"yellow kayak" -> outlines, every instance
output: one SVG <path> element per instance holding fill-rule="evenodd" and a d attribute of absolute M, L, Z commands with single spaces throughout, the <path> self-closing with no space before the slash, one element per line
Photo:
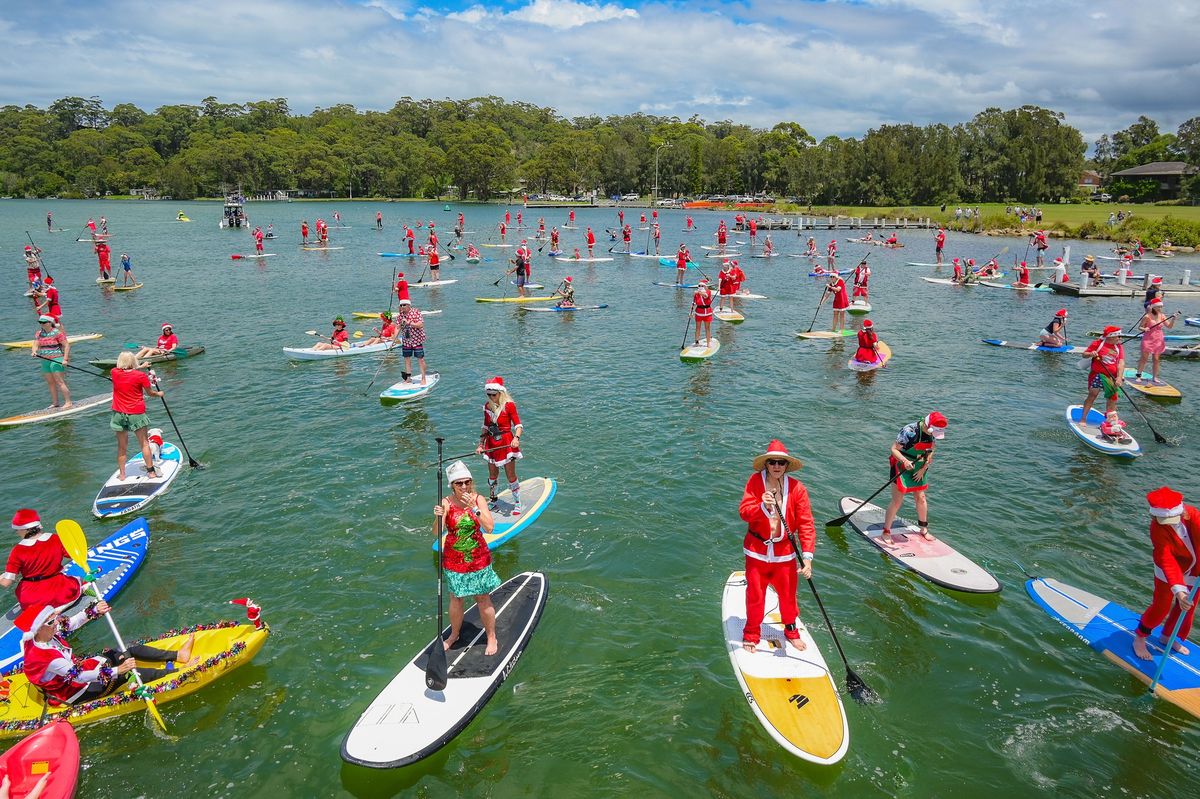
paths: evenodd
<path fill-rule="evenodd" d="M 188 222 L 192 221 L 188 217 L 184 216 L 180 216 L 176 218 L 176 221 L 181 222 Z"/>
<path fill-rule="evenodd" d="M 559 294 L 550 296 L 538 297 L 512 297 L 488 298 L 476 297 L 475 301 L 479 303 L 504 303 L 527 302 L 532 302 L 553 301 L 561 298 Z"/>
<path fill-rule="evenodd" d="M 19 341 L 0 342 L 0 346 L 10 349 L 32 349 L 32 336 L 30 339 Z M 103 334 L 97 333 L 69 335 L 68 342 L 72 344 L 83 341 L 88 341 L 102 338 Z"/>
<path fill-rule="evenodd" d="M 269 626 L 256 630 L 253 625 L 222 622 L 215 625 L 201 625 L 195 628 L 196 637 L 193 649 L 194 664 L 147 684 L 159 705 L 194 692 L 241 665 L 251 660 L 262 647 L 269 633 Z M 31 686 L 24 674 L 18 671 L 9 678 L 10 690 L 8 699 L 0 701 L 0 739 L 23 736 L 44 725 L 42 692 Z M 146 702 L 131 693 L 132 680 L 125 688 L 111 695 L 74 706 L 65 705 L 47 708 L 47 719 L 66 718 L 76 726 L 144 710 Z M 151 646 L 174 651 L 185 642 L 189 631 L 145 642 Z M 145 664 L 154 668 L 161 664 Z"/>

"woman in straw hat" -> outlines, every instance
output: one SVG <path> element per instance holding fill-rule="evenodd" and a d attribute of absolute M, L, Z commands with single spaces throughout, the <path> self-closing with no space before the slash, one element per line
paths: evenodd
<path fill-rule="evenodd" d="M 748 479 L 740 505 L 740 515 L 748 524 L 743 543 L 745 557 L 747 621 L 743 633 L 743 647 L 752 652 L 761 640 L 766 588 L 769 584 L 778 595 L 780 614 L 787 640 L 798 649 L 805 649 L 797 625 L 797 556 L 802 560 L 798 571 L 807 579 L 811 577 L 816 538 L 812 512 L 806 488 L 798 479 L 788 476 L 788 472 L 797 470 L 803 465 L 799 459 L 791 456 L 780 440 L 772 440 L 764 453 L 753 460 L 754 473 Z M 797 553 L 788 532 L 797 537 L 802 552 Z"/>
<path fill-rule="evenodd" d="M 473 596 L 479 608 L 481 621 L 487 637 L 486 656 L 495 655 L 498 650 L 496 631 L 496 616 L 490 593 L 502 584 L 491 566 L 491 555 L 483 534 L 493 531 L 494 521 L 485 499 L 476 492 L 470 471 L 462 461 L 456 461 L 445 469 L 452 491 L 435 509 L 434 536 L 438 534 L 438 518 L 446 534 L 440 551 L 451 595 L 450 610 L 451 632 L 443 644 L 448 651 L 458 639 L 464 616 L 464 596 Z"/>

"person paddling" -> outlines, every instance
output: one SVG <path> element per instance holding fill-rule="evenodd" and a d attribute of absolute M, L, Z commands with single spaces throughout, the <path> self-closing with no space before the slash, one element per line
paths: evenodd
<path fill-rule="evenodd" d="M 516 516 L 523 512 L 520 497 L 520 484 L 516 471 L 516 461 L 523 457 L 520 447 L 520 441 L 523 430 L 515 402 L 507 390 L 502 376 L 496 376 L 485 383 L 486 400 L 483 407 L 483 424 L 476 453 L 482 456 L 488 466 L 489 503 L 497 500 L 496 492 L 500 467 L 504 468 L 513 497 L 514 508 L 512 514 Z"/>
<path fill-rule="evenodd" d="M 1043 346 L 1054 347 L 1061 347 L 1066 345 L 1068 339 L 1066 330 L 1067 326 L 1068 313 L 1067 309 L 1063 308 L 1057 311 L 1052 319 L 1040 333 L 1039 344 Z"/>
<path fill-rule="evenodd" d="M 15 591 L 15 596 L 22 610 L 32 606 L 41 607 L 47 605 L 65 607 L 75 602 L 82 594 L 83 581 L 79 578 L 65 573 L 63 566 L 69 555 L 55 532 L 43 530 L 40 517 L 34 509 L 23 508 L 16 511 L 11 522 L 12 529 L 22 538 L 11 550 L 4 574 L 0 574 L 0 586 L 7 588 L 20 578 Z"/>
<path fill-rule="evenodd" d="M 830 272 L 829 281 L 825 288 L 826 292 L 832 295 L 833 320 L 831 331 L 837 332 L 845 328 L 845 312 L 849 305 L 849 299 L 847 294 L 845 281 L 836 271 Z"/>
<path fill-rule="evenodd" d="M 889 465 L 892 481 L 891 500 L 886 510 L 881 538 L 883 544 L 890 547 L 894 546 L 891 529 L 906 495 L 913 494 L 917 515 L 918 533 L 927 541 L 936 540 L 928 531 L 927 472 L 933 458 L 936 441 L 943 439 L 948 422 L 945 416 L 935 410 L 917 421 L 903 427 L 889 451 Z"/>
<path fill-rule="evenodd" d="M 707 279 L 700 279 L 698 288 L 693 297 L 695 346 L 700 346 L 701 327 L 703 326 L 706 346 L 712 344 L 711 328 L 713 316 L 712 299 L 712 293 Z"/>
<path fill-rule="evenodd" d="M 137 359 L 133 352 L 126 350 L 119 354 L 116 365 L 110 372 L 113 390 L 109 428 L 116 434 L 118 479 L 122 481 L 126 480 L 126 463 L 129 432 L 134 432 L 143 455 L 146 479 L 160 479 L 149 443 L 149 420 L 147 416 L 144 395 L 163 397 L 163 392 L 154 388 L 148 375 L 138 370 Z"/>
<path fill-rule="evenodd" d="M 65 636 L 90 620 L 109 613 L 111 607 L 101 599 L 71 617 L 63 617 L 50 605 L 32 606 L 20 614 L 12 623 L 23 632 L 23 672 L 31 684 L 39 689 L 50 706 L 76 705 L 112 694 L 124 687 L 135 667 L 144 683 L 160 679 L 191 665 L 195 634 L 190 634 L 184 644 L 175 652 L 139 644 L 130 645 L 124 653 L 108 649 L 99 655 L 86 658 L 76 657 Z M 163 668 L 149 668 L 144 662 L 163 663 Z"/>
<path fill-rule="evenodd" d="M 346 324 L 342 316 L 338 315 L 332 322 L 333 331 L 328 341 L 321 341 L 313 345 L 312 349 L 317 351 L 344 350 L 349 346 L 349 336 L 346 330 Z"/>
<path fill-rule="evenodd" d="M 420 374 L 420 385 L 427 385 L 427 372 L 424 345 L 426 338 L 423 317 L 420 311 L 413 307 L 410 300 L 406 299 L 399 302 L 398 311 L 398 320 L 402 337 L 401 343 L 404 365 L 401 378 L 407 382 L 412 375 L 411 366 L 411 358 L 417 358 Z"/>
<path fill-rule="evenodd" d="M 1092 359 L 1088 379 L 1088 391 L 1080 416 L 1081 424 L 1087 424 L 1088 414 L 1101 391 L 1105 393 L 1106 403 L 1105 414 L 1116 410 L 1118 398 L 1118 388 L 1124 381 L 1125 358 L 1123 346 L 1120 342 L 1121 327 L 1111 325 L 1104 328 L 1101 338 L 1095 340 L 1085 349 L 1084 357 Z"/>
<path fill-rule="evenodd" d="M 393 319 L 393 314 L 389 311 L 384 311 L 379 316 L 381 324 L 379 328 L 373 329 L 373 335 L 363 341 L 361 346 L 370 346 L 378 344 L 383 344 L 394 341 L 399 331 L 398 325 Z"/>
<path fill-rule="evenodd" d="M 935 236 L 935 248 L 936 264 L 940 266 L 943 262 L 943 251 L 946 238 L 945 228 L 939 227 L 937 234 Z"/>
<path fill-rule="evenodd" d="M 685 243 L 681 243 L 676 254 L 676 268 L 677 272 L 676 281 L 676 285 L 684 285 L 684 279 L 687 267 L 690 260 L 690 253 Z"/>
<path fill-rule="evenodd" d="M 594 259 L 595 235 L 591 227 L 589 225 L 586 230 L 586 243 L 589 259 Z"/>
<path fill-rule="evenodd" d="M 560 301 L 556 303 L 556 307 L 561 308 L 571 308 L 575 307 L 575 291 L 571 275 L 567 276 L 559 285 L 555 293 L 561 297 Z"/>
<path fill-rule="evenodd" d="M 490 594 L 502 584 L 492 565 L 492 557 L 484 535 L 494 530 L 494 520 L 487 502 L 475 490 L 472 474 L 462 461 L 456 461 L 445 468 L 452 492 L 434 508 L 433 536 L 437 536 L 441 527 L 446 534 L 439 548 L 451 597 L 449 608 L 451 634 L 442 643 L 447 651 L 458 641 L 464 618 L 464 597 L 473 596 L 478 606 L 480 619 L 486 635 L 485 656 L 495 656 L 499 647 L 496 629 L 496 614 Z"/>
<path fill-rule="evenodd" d="M 32 286 L 38 284 L 43 280 L 42 271 L 43 264 L 41 258 L 42 250 L 30 244 L 26 244 L 24 250 L 24 258 L 26 263 L 27 275 L 27 282 Z"/>
<path fill-rule="evenodd" d="M 136 352 L 135 356 L 139 361 L 145 357 L 169 355 L 175 349 L 179 348 L 178 339 L 173 330 L 171 323 L 163 323 L 161 327 L 161 334 L 157 341 L 155 346 L 143 346 Z"/>
<path fill-rule="evenodd" d="M 136 278 L 132 272 L 131 258 L 127 253 L 123 253 L 121 257 L 121 264 L 123 271 L 123 286 L 136 285 Z"/>
<path fill-rule="evenodd" d="M 1154 657 L 1147 645 L 1147 640 L 1156 626 L 1163 624 L 1160 641 L 1164 647 L 1182 613 L 1183 617 L 1173 649 L 1177 654 L 1189 655 L 1189 648 L 1185 645 L 1191 630 L 1195 608 L 1188 595 L 1200 575 L 1200 510 L 1184 501 L 1183 494 L 1165 485 L 1146 494 L 1151 518 L 1149 530 L 1154 568 L 1154 583 L 1151 604 L 1142 615 L 1136 628 L 1132 648 L 1137 658 L 1151 661 Z"/>
<path fill-rule="evenodd" d="M 1027 288 L 1031 286 L 1029 267 L 1025 261 L 1021 261 L 1019 265 L 1019 275 L 1017 281 L 1013 285 L 1014 287 L 1021 288 Z"/>
<path fill-rule="evenodd" d="M 70 394 L 66 381 L 65 368 L 69 365 L 70 343 L 66 333 L 57 325 L 54 316 L 44 314 L 39 317 L 39 328 L 34 337 L 31 349 L 31 355 L 40 360 L 42 373 L 51 396 L 51 409 L 58 408 L 68 409 L 72 406 Z"/>
<path fill-rule="evenodd" d="M 861 297 L 864 303 L 869 301 L 869 291 L 868 286 L 870 277 L 872 273 L 865 257 L 856 267 L 852 276 L 853 284 L 853 292 L 852 296 L 856 299 Z"/>
<path fill-rule="evenodd" d="M 780 619 L 786 640 L 799 651 L 806 648 L 798 629 L 797 574 L 811 579 L 815 552 L 816 534 L 807 488 L 798 480 L 786 474 L 802 467 L 801 461 L 790 454 L 781 441 L 776 438 L 752 463 L 754 473 L 748 478 L 739 507 L 739 514 L 748 526 L 742 543 L 745 560 L 747 617 L 743 632 L 743 648 L 753 652 L 760 642 L 767 586 L 773 587 L 778 599 Z M 791 531 L 797 538 L 802 552 L 797 553 L 786 531 Z"/>
<path fill-rule="evenodd" d="M 878 337 L 874 329 L 872 320 L 866 318 L 857 334 L 858 347 L 853 357 L 855 361 L 865 364 L 871 364 L 879 362 L 880 356 L 878 349 Z"/>
<path fill-rule="evenodd" d="M 302 245 L 309 245 L 309 226 L 307 220 L 303 220 L 301 224 L 302 241 Z"/>

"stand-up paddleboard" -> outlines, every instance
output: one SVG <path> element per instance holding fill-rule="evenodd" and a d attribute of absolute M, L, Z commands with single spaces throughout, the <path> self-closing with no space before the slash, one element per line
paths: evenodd
<path fill-rule="evenodd" d="M 1132 649 L 1135 630 L 1140 621 L 1140 615 L 1122 606 L 1080 589 L 1049 578 L 1034 578 L 1026 582 L 1027 592 L 1036 604 L 1108 660 L 1149 685 L 1163 658 L 1161 639 L 1171 633 L 1161 626 L 1152 631 L 1147 640 L 1148 647 L 1154 658 L 1148 661 L 1137 658 Z M 1196 716 L 1200 716 L 1200 648 L 1190 643 L 1188 655 L 1171 652 L 1153 694 Z"/>
<path fill-rule="evenodd" d="M 480 247 L 493 248 L 511 248 L 515 245 L 509 244 L 497 244 L 486 243 L 479 245 Z"/>
<path fill-rule="evenodd" d="M 769 298 L 765 295 L 755 294 L 750 292 L 747 290 L 743 290 L 732 294 L 723 295 L 734 299 L 749 300 L 764 300 Z"/>
<path fill-rule="evenodd" d="M 1146 374 L 1143 380 L 1137 378 L 1138 373 L 1136 369 L 1126 369 L 1124 373 L 1125 385 L 1153 399 L 1166 402 L 1178 402 L 1182 400 L 1182 392 L 1177 388 L 1167 382 L 1154 383 L 1150 373 Z"/>
<path fill-rule="evenodd" d="M 150 532 L 145 518 L 139 517 L 97 543 L 88 552 L 88 566 L 98 574 L 93 583 L 104 600 L 109 601 L 120 592 L 143 563 L 150 543 Z M 14 605 L 0 620 L 0 671 L 7 672 L 20 666 L 23 660 L 22 632 L 12 624 L 22 610 L 20 605 Z M 88 590 L 76 601 L 62 610 L 62 614 L 69 616 L 81 611 L 95 599 Z M 84 577 L 83 570 L 71 562 L 64 570 L 69 576 Z"/>
<path fill-rule="evenodd" d="M 84 413 L 105 407 L 112 400 L 112 392 L 97 395 L 74 401 L 70 408 L 47 408 L 7 417 L 0 418 L 0 428 L 16 426 L 33 423 L 52 421 L 66 417 Z"/>
<path fill-rule="evenodd" d="M 614 260 L 613 258 L 605 257 L 576 258 L 572 256 L 555 256 L 553 260 L 578 263 L 586 263 L 609 262 Z"/>
<path fill-rule="evenodd" d="M 139 289 L 145 285 L 139 282 L 132 285 L 113 286 L 113 291 L 131 291 Z"/>
<path fill-rule="evenodd" d="M 879 355 L 879 360 L 868 362 L 858 361 L 852 357 L 847 363 L 847 367 L 852 370 L 860 372 L 869 372 L 886 366 L 892 356 L 892 352 L 887 344 L 882 341 L 877 341 L 877 348 Z"/>
<path fill-rule="evenodd" d="M 382 343 L 367 345 L 355 345 L 349 344 L 338 349 L 330 349 L 318 350 L 310 347 L 306 348 L 282 348 L 286 356 L 292 360 L 320 360 L 353 356 L 390 350 L 399 346 L 397 342 L 387 341 Z"/>
<path fill-rule="evenodd" d="M 658 259 L 662 258 L 661 254 L 655 253 L 646 253 L 638 252 L 636 253 L 625 253 L 625 255 L 635 258 Z"/>
<path fill-rule="evenodd" d="M 959 286 L 966 287 L 977 285 L 977 282 L 957 282 L 949 278 L 934 278 L 922 276 L 921 279 L 926 282 L 939 285 Z"/>
<path fill-rule="evenodd" d="M 557 483 L 553 478 L 535 477 L 522 480 L 520 484 L 520 496 L 523 508 L 521 514 L 513 515 L 514 507 L 511 489 L 506 489 L 498 493 L 496 502 L 488 504 L 493 515 L 494 525 L 493 532 L 483 534 L 490 550 L 494 550 L 519 534 L 532 525 L 553 500 L 557 490 Z M 438 551 L 439 543 L 435 541 L 432 546 L 434 551 Z"/>
<path fill-rule="evenodd" d="M 677 268 L 677 259 L 665 257 L 660 257 L 658 260 L 660 265 L 664 267 Z M 686 263 L 687 267 L 695 267 L 696 265 L 694 261 L 688 260 Z"/>
<path fill-rule="evenodd" d="M 808 277 L 828 277 L 836 274 L 840 276 L 850 275 L 854 270 L 850 269 L 848 270 L 834 270 L 812 271 L 808 273 Z"/>
<path fill-rule="evenodd" d="M 1000 584 L 990 573 L 956 550 L 940 538 L 928 542 L 919 533 L 916 525 L 898 517 L 893 521 L 891 531 L 894 545 L 890 547 L 881 541 L 885 509 L 872 503 L 868 503 L 850 517 L 849 522 L 852 527 L 893 560 L 939 586 L 968 593 L 995 593 L 1001 590 Z M 852 497 L 843 497 L 839 504 L 842 513 L 849 513 L 861 504 L 863 500 Z"/>
<path fill-rule="evenodd" d="M 443 280 L 419 282 L 410 283 L 409 288 L 434 287 L 452 284 L 459 281 L 456 279 L 443 279 Z"/>
<path fill-rule="evenodd" d="M 731 257 L 740 257 L 736 251 L 738 248 L 733 245 L 727 245 L 723 248 L 718 245 L 700 245 L 699 249 L 720 254 L 727 255 Z"/>
<path fill-rule="evenodd" d="M 116 283 L 116 279 L 111 277 L 106 279 L 101 277 L 98 277 L 95 282 L 99 285 L 105 286 L 106 285 L 112 285 Z"/>
<path fill-rule="evenodd" d="M 1190 317 L 1184 319 L 1184 323 L 1189 326 L 1195 326 L 1200 327 L 1200 317 Z"/>
<path fill-rule="evenodd" d="M 785 640 L 777 594 L 769 585 L 766 590 L 764 619 L 761 629 L 761 640 L 753 653 L 744 649 L 742 639 L 747 613 L 745 605 L 746 579 L 744 571 L 734 571 L 725 584 L 722 601 L 722 615 L 727 651 L 743 694 L 759 722 L 773 739 L 791 754 L 814 763 L 831 764 L 840 761 L 848 749 L 849 739 L 847 718 L 834 679 L 811 633 L 801 621 L 796 622 L 805 649 L 799 650 Z"/>
<path fill-rule="evenodd" d="M 480 263 L 481 259 L 477 257 L 468 257 L 464 259 L 467 264 L 472 265 Z"/>
<path fill-rule="evenodd" d="M 752 254 L 748 257 L 759 259 L 764 259 L 769 258 L 780 257 L 782 253 L 775 252 L 770 253 L 764 253 Z"/>
<path fill-rule="evenodd" d="M 397 382 L 380 393 L 379 397 L 381 405 L 392 406 L 406 401 L 418 399 L 425 396 L 436 386 L 440 379 L 439 373 L 427 373 L 426 378 L 426 383 L 422 386 L 420 375 L 415 375 L 406 380 Z"/>
<path fill-rule="evenodd" d="M 720 342 L 715 338 L 710 338 L 705 341 L 698 344 L 689 345 L 680 350 L 679 356 L 680 360 L 686 363 L 698 363 L 710 358 L 718 352 L 720 348 Z"/>
<path fill-rule="evenodd" d="M 857 315 L 859 316 L 868 314 L 872 311 L 872 307 L 870 303 L 864 300 L 853 300 L 845 310 L 852 315 Z"/>
<path fill-rule="evenodd" d="M 577 305 L 573 306 L 529 307 L 521 306 L 520 310 L 531 312 L 556 312 L 560 313 L 567 312 L 598 310 L 608 308 L 608 304 L 593 305 L 581 306 Z"/>
<path fill-rule="evenodd" d="M 906 262 L 906 265 L 914 266 L 929 267 L 934 267 L 946 265 L 951 265 L 947 263 L 940 264 L 931 262 Z"/>
<path fill-rule="evenodd" d="M 680 284 L 655 281 L 653 285 L 670 288 L 679 289 L 695 289 L 699 288 L 699 284 Z"/>
<path fill-rule="evenodd" d="M 844 329 L 836 331 L 823 330 L 804 332 L 798 332 L 794 335 L 802 339 L 834 339 L 856 335 L 856 331 L 849 329 Z"/>
<path fill-rule="evenodd" d="M 740 324 L 745 321 L 745 317 L 741 312 L 731 309 L 716 309 L 714 312 L 715 317 L 719 320 L 733 324 Z"/>
<path fill-rule="evenodd" d="M 275 257 L 278 253 L 255 253 L 251 254 L 231 254 L 231 260 L 239 260 Z"/>
<path fill-rule="evenodd" d="M 140 364 L 149 364 L 173 361 L 200 355 L 206 350 L 203 344 L 197 344 L 184 347 L 176 348 L 163 355 L 146 356 L 138 360 Z M 116 368 L 117 358 L 110 359 L 94 359 L 88 362 L 93 366 L 109 369 Z"/>
<path fill-rule="evenodd" d="M 0 756 L 0 771 L 9 782 L 4 795 L 23 799 L 30 796 L 42 785 L 38 795 L 47 799 L 68 799 L 76 795 L 80 766 L 80 751 L 78 739 L 72 724 L 63 718 L 43 726 Z"/>
<path fill-rule="evenodd" d="M 1143 454 L 1137 440 L 1127 434 L 1129 443 L 1122 443 L 1108 440 L 1100 434 L 1099 427 L 1105 420 L 1105 415 L 1094 408 L 1089 409 L 1088 417 L 1086 423 L 1081 423 L 1082 405 L 1068 405 L 1065 414 L 1070 429 L 1086 444 L 1104 453 L 1118 457 L 1135 458 Z"/>
<path fill-rule="evenodd" d="M 352 312 L 352 318 L 362 320 L 379 320 L 380 316 L 382 312 Z M 420 310 L 422 317 L 438 315 L 442 313 L 442 308 L 435 310 Z"/>
<path fill-rule="evenodd" d="M 532 282 L 525 283 L 525 288 L 528 290 L 545 290 L 545 285 L 540 283 Z M 519 284 L 513 279 L 510 284 L 515 286 Z"/>
<path fill-rule="evenodd" d="M 341 250 L 345 248 L 341 246 L 323 246 L 317 247 L 303 246 L 301 250 L 308 251 L 328 251 Z"/>
<path fill-rule="evenodd" d="M 182 452 L 173 444 L 165 441 L 161 447 L 160 460 L 155 467 L 160 476 L 152 479 L 148 478 L 143 457 L 140 452 L 128 460 L 126 466 L 126 480 L 120 480 L 115 470 L 95 497 L 92 511 L 95 516 L 102 518 L 121 516 L 138 511 L 166 491 L 182 470 Z"/>
<path fill-rule="evenodd" d="M 647 257 L 646 251 L 626 251 L 618 250 L 611 246 L 607 251 L 611 254 L 629 257 Z M 649 256 L 652 257 L 659 257 L 657 256 Z"/>
<path fill-rule="evenodd" d="M 1019 286 L 988 281 L 980 281 L 980 285 L 986 286 L 991 288 L 1006 289 L 1025 292 L 1051 292 L 1052 288 L 1050 286 L 1040 283 L 1024 286 Z"/>
<path fill-rule="evenodd" d="M 1004 347 L 1019 349 L 1038 352 L 1055 353 L 1082 354 L 1086 348 L 1068 345 L 1053 347 L 1037 343 L 1027 345 L 1015 342 L 995 339 L 981 339 L 982 342 L 993 346 Z"/>
<path fill-rule="evenodd" d="M 1163 338 L 1167 341 L 1194 341 L 1200 339 L 1200 334 L 1164 334 Z M 1141 339 L 1144 334 L 1140 331 L 1136 333 L 1127 333 L 1122 335 L 1122 338 L 1134 340 Z M 1085 335 L 1091 337 L 1103 337 L 1102 331 L 1087 331 Z"/>
<path fill-rule="evenodd" d="M 558 294 L 549 296 L 525 297 L 517 296 L 511 297 L 489 298 L 475 297 L 476 303 L 509 303 L 554 301 L 562 298 Z"/>
<path fill-rule="evenodd" d="M 104 334 L 95 333 L 68 335 L 68 343 L 73 344 L 79 342 L 95 340 L 102 338 Z M 0 346 L 9 349 L 32 349 L 32 338 L 18 341 L 0 342 Z"/>
<path fill-rule="evenodd" d="M 490 594 L 496 613 L 496 634 L 501 648 L 494 656 L 485 656 L 486 640 L 476 604 L 467 609 L 457 642 L 447 651 L 448 679 L 445 691 L 433 691 L 426 686 L 425 675 L 430 649 L 449 637 L 449 626 L 398 673 L 364 711 L 342 742 L 341 757 L 348 763 L 373 768 L 396 768 L 417 762 L 445 746 L 472 722 L 512 671 L 536 629 L 548 596 L 548 582 L 544 574 L 524 571 L 504 583 Z"/>
<path fill-rule="evenodd" d="M 405 253 L 383 252 L 379 252 L 376 254 L 380 257 L 391 258 L 411 258 L 422 257 L 417 253 Z"/>

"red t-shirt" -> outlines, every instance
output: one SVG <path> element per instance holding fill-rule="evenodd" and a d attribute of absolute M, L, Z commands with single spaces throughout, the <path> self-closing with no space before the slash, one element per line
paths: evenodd
<path fill-rule="evenodd" d="M 157 349 L 172 350 L 178 347 L 178 340 L 176 335 L 172 333 L 173 334 L 160 336 L 157 343 Z"/>
<path fill-rule="evenodd" d="M 1123 346 L 1119 344 L 1109 345 L 1105 339 L 1098 339 L 1090 344 L 1085 350 L 1085 354 L 1090 354 L 1098 351 L 1101 357 L 1092 360 L 1089 375 L 1089 382 L 1097 374 L 1102 374 L 1114 379 L 1117 375 L 1116 370 L 1118 362 L 1124 358 Z"/>
<path fill-rule="evenodd" d="M 136 370 L 125 370 L 114 368 L 110 371 L 113 387 L 112 411 L 127 414 L 144 414 L 146 410 L 143 389 L 148 389 L 152 387 L 150 379 L 146 373 Z"/>

